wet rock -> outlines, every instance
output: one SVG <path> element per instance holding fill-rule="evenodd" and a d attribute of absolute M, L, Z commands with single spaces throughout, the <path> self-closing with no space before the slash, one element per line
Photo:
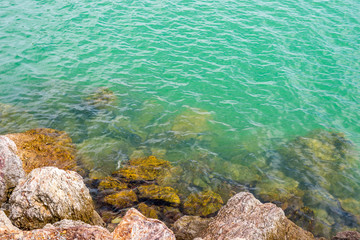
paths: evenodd
<path fill-rule="evenodd" d="M 201 233 L 207 228 L 212 218 L 202 218 L 198 216 L 183 216 L 175 222 L 172 230 L 174 231 L 177 240 L 192 240 L 196 238 L 196 237 L 200 237 Z"/>
<path fill-rule="evenodd" d="M 222 206 L 223 205 L 223 201 L 219 195 L 211 191 L 204 191 L 206 192 L 197 193 L 193 193 L 188 196 L 183 205 L 183 206 L 185 213 L 189 215 L 208 216 L 217 212 Z"/>
<path fill-rule="evenodd" d="M 144 181 L 157 180 L 162 178 L 166 175 L 166 171 L 170 168 L 170 163 L 167 161 L 159 159 L 153 156 L 149 156 L 151 157 L 145 158 L 131 159 L 127 165 L 125 165 L 114 173 L 115 174 L 128 181 Z"/>
<path fill-rule="evenodd" d="M 335 235 L 331 240 L 360 240 L 360 233 L 355 231 L 343 231 L 345 232 L 340 232 Z"/>
<path fill-rule="evenodd" d="M 30 231 L 22 231 L 20 230 L 11 232 L 1 231 L 0 227 L 0 239 L 18 240 L 19 239 L 24 240 L 45 239 L 60 240 L 69 239 L 86 240 L 90 239 L 97 240 L 113 240 L 113 239 L 109 231 L 103 228 L 98 226 L 94 226 L 78 221 L 67 220 L 63 220 L 53 224 L 48 224 L 42 229 L 38 229 Z"/>
<path fill-rule="evenodd" d="M 158 219 L 158 214 L 155 208 L 152 207 L 147 205 L 144 203 L 140 203 L 137 207 L 138 211 L 148 218 Z"/>
<path fill-rule="evenodd" d="M 157 201 L 162 201 L 170 204 L 174 206 L 178 206 L 180 203 L 180 199 L 176 192 L 173 188 L 169 187 L 164 187 L 156 185 L 152 184 L 154 185 L 146 185 L 138 187 L 139 194 L 139 198 L 142 199 L 149 199 Z"/>
<path fill-rule="evenodd" d="M 111 190 L 116 191 L 121 191 L 119 190 L 127 189 L 127 184 L 119 181 L 119 180 L 116 179 L 111 177 L 105 177 L 105 178 L 101 180 L 98 186 L 98 189 L 101 191 Z"/>
<path fill-rule="evenodd" d="M 133 206 L 136 201 L 137 203 L 137 197 L 133 190 L 123 190 L 114 194 L 109 195 L 104 198 L 104 202 L 114 206 L 121 209 Z"/>
<path fill-rule="evenodd" d="M 215 218 L 210 223 L 208 227 L 204 232 L 202 236 L 204 240 L 216 239 L 220 240 L 231 239 L 255 239 L 259 240 L 264 239 L 286 239 L 290 240 L 294 239 L 314 239 L 313 235 L 297 226 L 285 217 L 284 212 L 273 204 L 269 203 L 263 204 L 255 198 L 252 194 L 245 192 L 241 192 L 232 197 L 228 202 L 219 212 Z"/>
<path fill-rule="evenodd" d="M 131 208 L 126 214 L 122 220 L 116 228 L 112 234 L 114 239 L 123 240 L 133 240 L 137 239 L 148 240 L 175 240 L 175 235 L 171 230 L 167 228 L 165 224 L 158 220 L 154 219 L 148 219 L 135 209 Z"/>
<path fill-rule="evenodd" d="M 89 105 L 94 107 L 98 109 L 103 109 L 113 105 L 116 102 L 117 98 L 113 91 L 106 87 L 102 87 L 98 88 L 86 98 L 85 97 L 85 102 Z"/>
<path fill-rule="evenodd" d="M 10 205 L 10 218 L 17 227 L 28 230 L 42 227 L 48 223 L 53 223 L 63 219 L 81 220 L 88 223 L 92 222 L 94 207 L 89 191 L 86 187 L 81 176 L 75 172 L 61 170 L 54 167 L 44 167 L 35 169 L 25 177 L 21 179 L 12 194 L 9 201 Z"/>
<path fill-rule="evenodd" d="M 17 155 L 17 148 L 14 142 L 5 136 L 0 136 L 0 204 L 6 201 L 9 195 L 18 183 L 20 178 L 21 178 L 25 175 L 24 171 L 22 167 L 22 162 Z"/>
<path fill-rule="evenodd" d="M 26 173 L 30 173 L 33 169 L 48 166 L 54 166 L 66 170 L 76 170 L 76 161 L 75 157 L 76 151 L 75 147 L 72 143 L 71 138 L 64 132 L 46 128 L 39 128 L 20 133 L 11 134 L 5 135 L 15 142 L 18 151 L 18 155 L 23 163 L 23 167 Z"/>

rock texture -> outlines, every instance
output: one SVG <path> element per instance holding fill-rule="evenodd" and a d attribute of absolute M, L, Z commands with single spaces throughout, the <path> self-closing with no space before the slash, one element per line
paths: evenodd
<path fill-rule="evenodd" d="M 200 236 L 200 235 L 208 226 L 212 218 L 202 218 L 198 216 L 183 216 L 174 223 L 173 230 L 175 234 L 177 240 L 190 240 L 195 239 L 195 238 Z"/>
<path fill-rule="evenodd" d="M 345 232 L 340 232 L 336 234 L 337 235 L 333 237 L 332 240 L 360 240 L 360 233 L 355 231 L 343 231 Z"/>
<path fill-rule="evenodd" d="M 202 236 L 204 240 L 210 240 L 214 239 L 221 240 L 239 239 L 254 240 L 262 240 L 285 239 L 289 240 L 296 239 L 314 239 L 313 235 L 297 226 L 285 217 L 284 212 L 273 204 L 269 203 L 263 204 L 254 197 L 251 193 L 245 192 L 241 192 L 232 197 L 224 207 L 220 211 L 204 232 Z"/>
<path fill-rule="evenodd" d="M 80 220 L 89 223 L 94 223 L 93 217 L 98 214 L 94 214 L 94 206 L 89 191 L 85 185 L 81 176 L 75 172 L 61 170 L 54 167 L 39 168 L 34 170 L 24 178 L 21 179 L 12 194 L 9 201 L 10 205 L 10 218 L 17 227 L 28 230 L 41 228 L 48 223 L 53 223 L 65 219 Z"/>
<path fill-rule="evenodd" d="M 0 136 L 0 204 L 6 201 L 10 192 L 14 189 L 18 182 L 20 178 L 25 175 L 20 158 L 16 154 L 17 148 L 14 142 L 5 136 Z"/>
<path fill-rule="evenodd" d="M 116 228 L 112 234 L 114 239 L 119 240 L 164 240 L 175 240 L 175 235 L 171 230 L 167 228 L 165 224 L 158 220 L 154 219 L 148 219 L 135 209 L 131 208 L 126 214 L 122 220 Z"/>
<path fill-rule="evenodd" d="M 70 137 L 64 132 L 46 128 L 40 128 L 27 131 L 23 133 L 8 134 L 7 137 L 14 141 L 17 147 L 18 154 L 23 163 L 23 167 L 26 173 L 30 173 L 33 169 L 48 166 L 54 166 L 61 169 L 70 170 L 76 169 L 75 148 Z"/>
<path fill-rule="evenodd" d="M 11 233 L 19 231 L 21 231 L 13 225 L 10 220 L 2 210 L 0 210 L 0 233 L 6 233 Z M 0 238 L 1 237 L 1 234 L 0 234 Z"/>

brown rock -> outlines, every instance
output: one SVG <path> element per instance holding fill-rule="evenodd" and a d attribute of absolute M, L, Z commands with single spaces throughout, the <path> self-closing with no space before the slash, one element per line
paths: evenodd
<path fill-rule="evenodd" d="M 124 190 L 107 196 L 104 198 L 104 202 L 114 206 L 118 208 L 126 208 L 132 206 L 136 201 L 137 203 L 137 197 L 133 190 Z"/>
<path fill-rule="evenodd" d="M 241 192 L 232 197 L 224 207 L 222 207 L 218 214 L 203 233 L 203 239 L 206 240 L 218 239 L 216 240 L 235 239 L 260 240 L 287 239 L 287 240 L 308 239 L 314 240 L 313 235 L 297 226 L 285 217 L 284 212 L 273 204 L 269 203 L 263 204 L 254 197 L 251 193 L 245 192 Z"/>
<path fill-rule="evenodd" d="M 204 192 L 198 193 L 193 193 L 188 196 L 184 203 L 184 209 L 185 213 L 190 215 L 207 216 L 215 213 L 220 209 L 223 204 L 223 202 L 221 196 L 209 190 Z"/>
<path fill-rule="evenodd" d="M 158 214 L 156 210 L 152 207 L 149 206 L 144 203 L 140 203 L 137 207 L 137 208 L 141 214 L 142 213 L 145 216 L 149 218 L 158 219 Z"/>
<path fill-rule="evenodd" d="M 167 228 L 165 224 L 158 220 L 154 219 L 148 219 L 135 209 L 131 208 L 126 214 L 122 220 L 116 228 L 112 234 L 113 238 L 117 240 L 133 240 L 137 239 L 146 240 L 175 240 L 175 235 L 171 230 Z"/>
<path fill-rule="evenodd" d="M 127 184 L 119 181 L 119 180 L 116 179 L 111 177 L 107 177 L 103 179 L 99 182 L 98 189 L 102 191 L 109 190 L 119 191 L 127 188 Z"/>
<path fill-rule="evenodd" d="M 332 237 L 332 240 L 360 240 L 360 233 L 356 231 L 343 231 L 345 232 L 340 232 L 335 235 L 337 236 Z"/>
<path fill-rule="evenodd" d="M 139 198 L 143 198 L 147 199 L 163 201 L 171 204 L 177 207 L 180 203 L 180 199 L 176 192 L 173 188 L 169 187 L 164 187 L 156 185 L 152 184 L 154 185 L 146 185 L 138 187 L 139 194 Z"/>
<path fill-rule="evenodd" d="M 72 170 L 76 169 L 75 148 L 70 137 L 64 132 L 46 128 L 40 128 L 27 131 L 23 133 L 8 134 L 7 137 L 14 141 L 17 147 L 18 154 L 23 163 L 23 167 L 26 173 L 30 173 L 33 169 L 47 166 L 54 166 L 66 170 Z"/>
<path fill-rule="evenodd" d="M 200 235 L 208 226 L 212 218 L 202 218 L 198 216 L 183 216 L 174 223 L 173 230 L 175 234 L 177 240 L 191 240 L 195 238 L 200 236 Z"/>

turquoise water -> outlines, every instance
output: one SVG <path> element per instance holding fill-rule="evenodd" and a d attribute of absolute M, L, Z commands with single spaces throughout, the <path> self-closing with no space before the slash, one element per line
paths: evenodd
<path fill-rule="evenodd" d="M 91 171 L 108 174 L 132 156 L 155 154 L 173 162 L 208 159 L 222 163 L 250 165 L 255 162 L 255 166 L 280 182 L 294 176 L 271 161 L 272 152 L 298 136 L 305 136 L 317 128 L 344 133 L 357 152 L 360 146 L 360 2 L 354 0 L 336 1 L 201 1 L 109 1 L 69 0 L 65 1 L 31 0 L 3 0 L 0 7 L 0 101 L 3 105 L 1 133 L 22 131 L 35 127 L 49 127 L 67 131 L 83 152 L 89 151 L 92 159 Z M 323 186 L 309 187 L 298 177 L 294 177 L 307 196 L 319 190 L 325 198 L 359 199 L 355 193 L 360 189 L 359 165 L 357 157 L 349 172 L 336 172 L 347 175 L 341 185 L 351 193 L 327 189 Z M 360 210 L 355 210 L 350 217 L 341 211 L 337 216 L 326 206 L 314 214 L 332 230 L 318 230 L 326 235 L 335 230 L 357 227 L 353 220 L 345 221 L 360 215 Z M 89 104 L 87 97 L 99 87 L 108 87 L 118 99 L 101 110 Z M 221 172 L 226 177 L 232 179 L 232 175 Z M 181 119 L 188 119 L 190 123 L 185 124 Z M 360 209 L 357 201 L 353 208 Z M 278 170 L 285 174 L 271 173 Z M 254 188 L 262 188 L 260 183 Z"/>

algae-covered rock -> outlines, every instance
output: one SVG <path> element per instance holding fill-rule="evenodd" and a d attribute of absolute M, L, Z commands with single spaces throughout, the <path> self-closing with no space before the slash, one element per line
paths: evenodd
<path fill-rule="evenodd" d="M 136 202 L 137 202 L 137 197 L 134 191 L 130 189 L 128 190 L 123 190 L 119 192 L 109 195 L 104 198 L 104 202 L 114 206 L 121 209 L 121 208 L 125 208 L 130 207 Z"/>
<path fill-rule="evenodd" d="M 104 179 L 100 180 L 100 182 L 98 186 L 98 189 L 101 191 L 109 190 L 118 191 L 125 189 L 128 187 L 126 183 L 121 182 L 118 180 L 114 178 L 110 177 L 105 177 Z"/>
<path fill-rule="evenodd" d="M 40 128 L 27 131 L 23 133 L 8 134 L 7 137 L 14 141 L 17 147 L 18 154 L 23 163 L 23 167 L 26 173 L 28 173 L 34 169 L 47 166 L 54 166 L 66 170 L 76 170 L 76 149 L 71 139 L 67 133 L 49 128 Z"/>
<path fill-rule="evenodd" d="M 200 237 L 200 235 L 208 226 L 212 218 L 202 218 L 198 216 L 183 216 L 175 222 L 172 230 L 174 231 L 177 240 L 192 240 L 196 238 L 196 237 Z"/>
<path fill-rule="evenodd" d="M 119 176 L 123 178 L 128 181 L 147 181 L 161 179 L 166 173 L 166 172 L 170 167 L 170 162 L 161 159 L 157 159 L 155 156 L 151 156 L 146 158 L 131 159 L 127 165 L 125 165 L 114 173 L 114 174 Z"/>
<path fill-rule="evenodd" d="M 223 201 L 219 195 L 211 191 L 204 191 L 206 192 L 197 193 L 193 193 L 188 196 L 183 205 L 184 210 L 186 214 L 190 215 L 205 216 L 203 217 L 208 216 L 217 212 L 221 207 L 223 205 Z"/>
<path fill-rule="evenodd" d="M 200 137 L 200 135 L 209 130 L 209 121 L 212 117 L 210 112 L 201 109 L 193 108 L 188 108 L 180 114 L 174 119 L 172 128 L 171 128 L 176 138 L 183 140 Z"/>
<path fill-rule="evenodd" d="M 158 219 L 158 214 L 156 209 L 144 203 L 140 203 L 137 207 L 138 211 L 148 218 Z"/>
<path fill-rule="evenodd" d="M 9 200 L 10 206 L 10 218 L 17 227 L 24 229 L 34 229 L 43 227 L 48 223 L 53 223 L 63 219 L 81 220 L 88 223 L 92 222 L 94 207 L 89 191 L 85 185 L 81 176 L 75 172 L 71 171 L 66 171 L 53 167 L 44 167 L 35 169 L 29 173 L 26 177 L 20 179 L 19 183 L 14 190 Z"/>
<path fill-rule="evenodd" d="M 134 123 L 136 125 L 140 127 L 140 128 L 149 127 L 152 121 L 156 117 L 164 111 L 164 108 L 157 99 L 150 99 L 143 102 L 140 108 L 135 110 Z"/>
<path fill-rule="evenodd" d="M 145 185 L 138 187 L 139 194 L 139 198 L 142 199 L 148 199 L 160 201 L 163 201 L 172 205 L 176 206 L 180 204 L 180 199 L 176 192 L 173 188 L 169 187 L 164 187 L 152 184 L 153 185 Z"/>
<path fill-rule="evenodd" d="M 103 109 L 113 105 L 117 98 L 113 91 L 106 87 L 102 87 L 98 88 L 92 93 L 87 97 L 85 98 L 85 102 L 89 105 L 94 107 L 98 109 Z"/>

